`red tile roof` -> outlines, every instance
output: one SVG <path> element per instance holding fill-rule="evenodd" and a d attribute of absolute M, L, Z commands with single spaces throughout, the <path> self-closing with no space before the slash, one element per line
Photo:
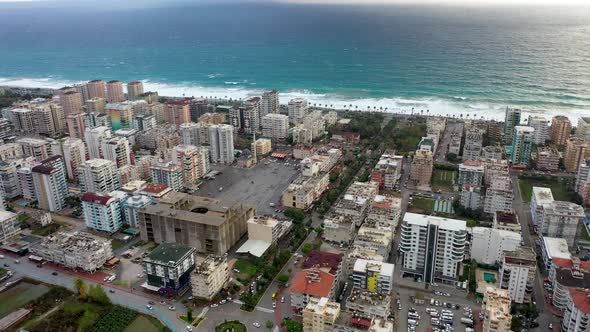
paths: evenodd
<path fill-rule="evenodd" d="M 88 192 L 83 195 L 81 199 L 82 201 L 96 204 L 107 205 L 108 203 L 112 198 L 111 196 L 105 195 L 100 195 L 95 193 L 89 192 Z"/>
<path fill-rule="evenodd" d="M 464 160 L 463 163 L 464 165 L 469 166 L 480 166 L 482 165 L 482 161 L 480 160 Z"/>
<path fill-rule="evenodd" d="M 565 268 L 571 269 L 573 266 L 573 262 L 571 259 L 557 258 L 553 258 L 552 261 L 554 264 L 560 267 Z M 580 261 L 580 269 L 586 271 L 590 271 L 590 261 Z"/>
<path fill-rule="evenodd" d="M 329 274 L 335 275 L 339 269 L 341 265 L 343 258 L 342 254 L 338 254 L 316 250 L 312 250 L 312 251 L 305 255 L 303 262 L 303 269 L 318 268 L 329 268 Z"/>
<path fill-rule="evenodd" d="M 168 189 L 169 187 L 163 184 L 152 184 L 147 186 L 142 189 L 143 192 L 157 194 L 162 192 Z"/>
<path fill-rule="evenodd" d="M 308 270 L 303 270 L 299 272 L 296 276 L 290 289 L 290 292 L 297 293 L 307 294 L 312 296 L 321 297 L 328 297 L 334 284 L 335 280 L 334 276 L 320 270 L 315 270 L 312 269 Z M 307 277 L 308 273 L 315 273 L 315 272 L 319 273 L 319 281 L 310 281 Z"/>
<path fill-rule="evenodd" d="M 569 293 L 570 291 L 570 296 L 576 308 L 581 311 L 587 314 L 590 314 L 590 291 L 588 290 L 584 290 L 580 289 L 570 288 Z"/>

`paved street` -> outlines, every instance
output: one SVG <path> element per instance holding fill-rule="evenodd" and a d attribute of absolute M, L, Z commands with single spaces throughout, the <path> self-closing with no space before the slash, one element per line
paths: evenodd
<path fill-rule="evenodd" d="M 444 132 L 443 136 L 438 146 L 439 146 L 435 154 L 434 158 L 436 162 L 445 162 L 449 146 L 451 142 L 452 135 L 459 135 L 463 130 L 463 122 L 455 122 L 447 121 L 447 125 Z"/>
<path fill-rule="evenodd" d="M 163 305 L 157 304 L 153 306 L 155 310 L 149 310 L 145 307 L 152 298 L 148 298 L 144 294 L 138 293 L 133 293 L 129 290 L 125 290 L 120 287 L 100 282 L 104 288 L 112 302 L 118 304 L 155 316 L 175 331 L 181 331 L 185 330 L 185 325 L 181 320 L 177 318 L 177 314 L 186 313 L 186 308 L 181 302 L 173 303 L 177 310 L 173 311 L 168 310 L 168 305 Z M 9 280 L 15 280 L 21 277 L 29 277 L 50 284 L 62 286 L 73 290 L 73 281 L 76 276 L 72 274 L 60 271 L 57 276 L 52 275 L 53 269 L 47 265 L 40 269 L 23 257 L 19 257 L 20 264 L 15 264 L 13 257 L 6 255 L 5 259 L 0 259 L 0 262 L 10 264 L 9 269 L 13 270 L 16 274 Z M 90 284 L 99 284 L 99 283 L 87 280 L 85 281 Z M 107 292 L 112 289 L 115 293 Z M 155 298 L 153 300 L 157 302 Z"/>

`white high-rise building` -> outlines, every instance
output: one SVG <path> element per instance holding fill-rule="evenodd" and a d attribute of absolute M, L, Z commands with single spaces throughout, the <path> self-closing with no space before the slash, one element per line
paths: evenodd
<path fill-rule="evenodd" d="M 116 162 L 117 167 L 122 167 L 127 165 L 131 165 L 131 151 L 129 142 L 126 138 L 120 137 L 113 137 L 108 139 L 101 142 L 101 150 L 103 158 Z"/>
<path fill-rule="evenodd" d="M 103 126 L 92 128 L 85 131 L 85 140 L 88 150 L 88 154 L 90 159 L 98 158 L 102 158 L 102 154 L 101 147 L 102 141 L 106 140 L 112 137 L 112 132 L 110 128 Z"/>
<path fill-rule="evenodd" d="M 522 247 L 517 250 L 504 253 L 500 274 L 500 288 L 509 290 L 511 300 L 517 303 L 526 303 L 530 302 L 535 278 L 537 265 L 535 252 L 529 247 Z"/>
<path fill-rule="evenodd" d="M 91 159 L 84 162 L 80 167 L 78 173 L 81 189 L 84 192 L 102 193 L 105 194 L 118 189 L 121 188 L 119 174 L 115 162 L 103 159 Z"/>
<path fill-rule="evenodd" d="M 521 110 L 508 107 L 505 112 L 504 131 L 504 141 L 506 145 L 512 145 L 514 136 L 514 127 L 520 125 L 521 119 Z"/>
<path fill-rule="evenodd" d="M 541 225 L 541 231 L 544 236 L 558 238 L 564 238 L 567 240 L 568 246 L 573 247 L 579 223 L 585 218 L 584 208 L 577 204 L 564 201 L 553 201 L 543 205 L 543 215 Z"/>
<path fill-rule="evenodd" d="M 91 192 L 86 192 L 81 199 L 84 218 L 86 226 L 96 231 L 111 233 L 111 234 L 119 230 L 123 225 L 123 218 L 120 199 L 106 195 L 102 195 Z"/>
<path fill-rule="evenodd" d="M 52 155 L 60 155 L 64 158 L 68 179 L 74 181 L 78 181 L 78 169 L 86 159 L 86 149 L 84 143 L 81 139 L 73 138 L 63 138 L 65 139 L 56 140 L 51 143 L 51 147 Z"/>
<path fill-rule="evenodd" d="M 43 139 L 32 138 L 26 137 L 20 139 L 15 142 L 20 144 L 23 150 L 23 154 L 26 156 L 30 156 L 35 158 L 36 160 L 41 161 L 49 158 L 50 154 L 50 142 Z"/>
<path fill-rule="evenodd" d="M 215 163 L 220 163 L 229 164 L 233 163 L 235 158 L 234 155 L 233 128 L 231 125 L 211 125 L 209 128 L 210 133 L 211 161 Z"/>
<path fill-rule="evenodd" d="M 187 123 L 180 124 L 180 131 L 182 143 L 188 145 L 193 145 L 197 146 L 203 144 L 200 139 L 200 128 L 203 127 L 202 124 L 191 122 Z"/>
<path fill-rule="evenodd" d="M 7 240 L 19 234 L 21 231 L 19 224 L 17 220 L 17 214 L 11 212 L 0 210 L 0 244 L 5 244 Z"/>
<path fill-rule="evenodd" d="M 459 264 L 463 261 L 465 246 L 467 238 L 466 221 L 409 213 L 405 213 L 401 231 L 401 240 L 399 249 L 403 254 L 403 266 L 402 271 L 403 275 L 411 275 L 419 277 L 425 282 L 441 282 L 454 283 L 457 279 Z"/>
<path fill-rule="evenodd" d="M 265 91 L 262 95 L 261 107 L 260 111 L 260 116 L 263 117 L 268 114 L 279 113 L 280 104 L 279 103 L 279 94 L 277 90 L 272 90 L 270 91 Z"/>
<path fill-rule="evenodd" d="M 493 265 L 502 260 L 504 251 L 512 251 L 518 249 L 522 240 L 520 234 L 515 232 L 483 227 L 472 227 L 471 254 L 471 258 L 482 264 Z"/>
<path fill-rule="evenodd" d="M 514 165 L 527 165 L 530 159 L 530 155 L 532 151 L 532 145 L 534 142 L 535 128 L 528 126 L 517 126 L 513 127 L 514 137 L 512 141 L 512 151 L 511 160 Z"/>
<path fill-rule="evenodd" d="M 511 330 L 512 315 L 510 314 L 511 310 L 511 300 L 507 291 L 492 286 L 488 286 L 485 291 L 482 307 L 482 312 L 484 316 L 483 327 L 483 332 L 502 332 Z"/>
<path fill-rule="evenodd" d="M 37 200 L 34 181 L 31 167 L 21 167 L 17 172 L 17 176 L 22 194 L 23 198 L 31 200 Z"/>
<path fill-rule="evenodd" d="M 122 208 L 125 216 L 124 220 L 130 227 L 137 228 L 139 227 L 139 223 L 138 212 L 139 209 L 152 203 L 152 199 L 148 196 L 144 195 L 134 195 L 126 198 L 122 203 Z"/>
<path fill-rule="evenodd" d="M 289 117 L 285 115 L 281 114 L 269 113 L 262 118 L 262 126 L 263 136 L 273 139 L 278 140 L 286 139 L 288 137 L 289 123 Z"/>
<path fill-rule="evenodd" d="M 578 119 L 577 128 L 576 126 L 575 136 L 578 137 L 585 139 L 586 141 L 590 141 L 590 117 L 581 117 Z"/>
<path fill-rule="evenodd" d="M 6 199 L 13 199 L 22 194 L 21 187 L 19 181 L 17 171 L 24 167 L 32 167 L 36 162 L 33 157 L 29 157 L 25 159 L 12 159 L 0 161 L 0 194 Z"/>
<path fill-rule="evenodd" d="M 42 135 L 50 137 L 59 137 L 63 133 L 65 124 L 64 123 L 64 114 L 60 105 L 56 103 L 43 101 L 38 103 L 32 103 L 34 121 L 35 125 L 35 131 Z"/>
<path fill-rule="evenodd" d="M 59 211 L 66 207 L 66 199 L 68 190 L 66 180 L 66 171 L 62 156 L 53 156 L 41 162 L 41 165 L 38 165 L 32 168 L 33 178 L 39 208 L 51 211 Z"/>
<path fill-rule="evenodd" d="M 537 116 L 529 115 L 528 122 L 528 126 L 534 128 L 533 143 L 537 145 L 544 145 L 545 143 L 550 137 L 549 120 L 548 120 L 542 116 Z"/>
<path fill-rule="evenodd" d="M 308 103 L 306 99 L 300 98 L 296 98 L 289 101 L 288 106 L 288 111 L 289 119 L 290 123 L 294 124 L 298 124 L 302 123 L 304 117 L 308 111 Z"/>
<path fill-rule="evenodd" d="M 566 332 L 588 332 L 588 322 L 590 319 L 590 289 L 571 288 L 568 292 L 568 301 L 566 310 L 564 311 L 564 315 L 561 324 L 561 331 Z"/>
<path fill-rule="evenodd" d="M 11 122 L 14 127 L 15 132 L 22 134 L 29 134 L 35 132 L 34 118 L 32 110 L 27 108 L 14 108 L 9 111 L 9 118 Z"/>

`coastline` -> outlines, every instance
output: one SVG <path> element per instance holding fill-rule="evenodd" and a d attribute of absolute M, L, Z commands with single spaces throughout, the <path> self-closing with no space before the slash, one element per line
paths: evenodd
<path fill-rule="evenodd" d="M 309 91 L 279 91 L 280 104 L 286 105 L 291 98 L 306 98 L 311 106 L 339 111 L 365 111 L 385 113 L 415 114 L 434 115 L 455 118 L 495 120 L 503 121 L 505 107 L 522 108 L 524 119 L 531 115 L 540 115 L 550 119 L 556 115 L 565 115 L 576 124 L 579 117 L 590 116 L 590 109 L 552 110 L 533 110 L 509 104 L 495 104 L 479 103 L 460 96 L 451 96 L 447 99 L 432 98 L 408 99 L 399 97 L 377 98 L 366 98 L 313 93 Z M 255 96 L 260 96 L 265 89 L 254 89 L 235 86 L 218 87 L 206 86 L 161 83 L 148 80 L 142 80 L 146 91 L 156 91 L 160 96 L 173 98 L 192 97 L 199 97 L 222 100 L 243 100 Z M 15 88 L 56 90 L 64 86 L 72 85 L 81 82 L 61 80 L 50 78 L 0 78 L 0 88 Z"/>

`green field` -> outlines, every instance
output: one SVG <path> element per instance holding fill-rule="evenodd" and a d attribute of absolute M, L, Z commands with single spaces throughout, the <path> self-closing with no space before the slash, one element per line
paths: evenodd
<path fill-rule="evenodd" d="M 240 279 L 246 279 L 248 280 L 255 276 L 257 272 L 257 268 L 253 263 L 248 260 L 242 259 L 238 259 L 233 267 L 241 272 L 239 273 Z"/>
<path fill-rule="evenodd" d="M 34 229 L 30 232 L 34 235 L 43 236 L 47 236 L 54 233 L 55 232 L 61 228 L 61 224 L 53 223 L 39 228 Z"/>
<path fill-rule="evenodd" d="M 432 179 L 432 191 L 436 191 L 440 190 L 444 192 L 448 192 L 453 191 L 453 186 L 456 180 L 457 176 L 455 171 L 444 170 L 438 169 L 434 169 Z"/>
<path fill-rule="evenodd" d="M 530 202 L 532 193 L 532 187 L 546 187 L 551 188 L 552 193 L 555 200 L 567 201 L 571 201 L 574 196 L 574 192 L 568 190 L 568 185 L 562 178 L 554 177 L 549 179 L 545 179 L 519 178 L 518 183 L 521 195 L 524 202 Z"/>
<path fill-rule="evenodd" d="M 156 327 L 148 317 L 142 315 L 138 317 L 132 322 L 132 323 L 128 325 L 124 331 L 125 332 L 135 332 L 139 331 L 144 332 L 158 332 L 161 330 L 157 327 Z"/>
<path fill-rule="evenodd" d="M 0 294 L 0 317 L 4 317 L 11 312 L 22 307 L 28 303 L 40 297 L 49 291 L 49 287 L 42 284 L 33 284 L 23 281 L 9 289 L 1 293 Z"/>
<path fill-rule="evenodd" d="M 434 200 L 429 198 L 417 197 L 415 197 L 412 202 L 408 207 L 409 212 L 425 214 L 430 215 L 432 212 L 434 204 Z"/>

